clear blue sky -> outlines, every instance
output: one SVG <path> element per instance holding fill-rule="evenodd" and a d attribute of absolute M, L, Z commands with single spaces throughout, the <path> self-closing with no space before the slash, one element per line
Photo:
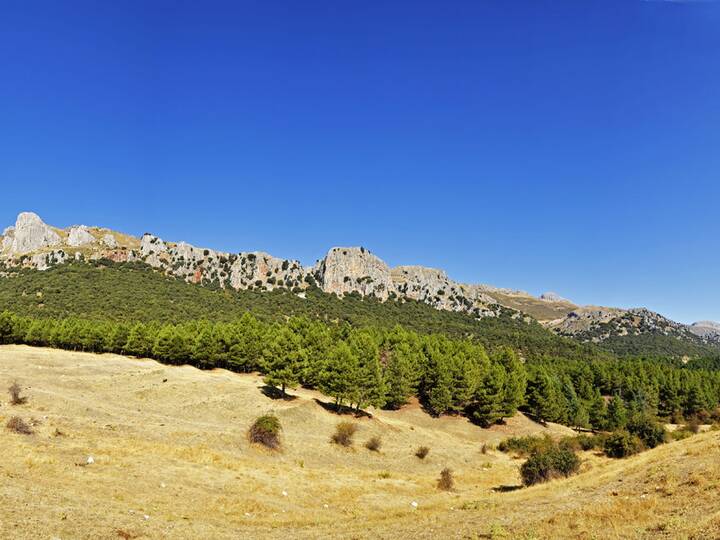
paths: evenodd
<path fill-rule="evenodd" d="M 552 289 L 581 303 L 649 307 L 682 321 L 720 318 L 720 3 L 710 1 L 574 0 L 476 0 L 464 2 L 386 1 L 185 2 L 9 1 L 0 1 L 0 224 L 9 225 L 20 210 L 36 210 L 48 223 L 103 225 L 134 234 L 151 231 L 163 237 L 231 251 L 260 249 L 311 264 L 333 245 L 365 245 L 392 265 L 415 263 L 444 268 L 456 279 L 525 289 L 535 293 Z"/>

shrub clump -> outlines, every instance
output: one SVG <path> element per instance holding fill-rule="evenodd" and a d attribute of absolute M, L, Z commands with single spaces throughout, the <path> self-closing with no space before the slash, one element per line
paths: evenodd
<path fill-rule="evenodd" d="M 522 466 L 521 471 L 523 482 L 527 487 L 541 482 L 545 482 L 556 478 L 567 477 L 578 472 L 580 465 L 580 460 L 573 450 L 556 445 L 551 446 L 551 447 L 534 452 Z"/>
<path fill-rule="evenodd" d="M 375 452 L 379 452 L 380 449 L 382 445 L 382 442 L 380 438 L 381 437 L 373 436 L 365 443 L 365 447 L 369 450 Z"/>
<path fill-rule="evenodd" d="M 19 405 L 23 404 L 27 401 L 27 397 L 20 396 L 22 390 L 20 386 L 16 381 L 7 389 L 10 395 L 10 404 L 15 405 Z"/>
<path fill-rule="evenodd" d="M 453 489 L 455 483 L 453 474 L 452 470 L 448 468 L 445 468 L 441 471 L 439 480 L 437 485 L 439 490 L 449 491 Z"/>
<path fill-rule="evenodd" d="M 331 437 L 332 442 L 341 446 L 350 447 L 353 443 L 353 438 L 358 429 L 357 425 L 350 422 L 341 422 L 337 424 L 335 433 Z"/>
<path fill-rule="evenodd" d="M 415 455 L 416 457 L 422 460 L 426 458 L 430 451 L 430 448 L 426 446 L 421 446 L 416 450 Z"/>
<path fill-rule="evenodd" d="M 262 445 L 270 449 L 275 450 L 280 449 L 280 433 L 282 429 L 279 419 L 274 414 L 266 414 L 256 419 L 248 432 L 248 437 L 251 443 Z"/>
<path fill-rule="evenodd" d="M 639 453 L 644 450 L 644 445 L 642 441 L 639 437 L 624 430 L 620 430 L 611 434 L 605 439 L 604 448 L 604 452 L 608 457 L 617 458 L 622 458 Z"/>
<path fill-rule="evenodd" d="M 20 434 L 29 435 L 33 433 L 31 427 L 21 418 L 17 416 L 12 416 L 8 421 L 6 425 L 7 429 L 16 433 Z"/>
<path fill-rule="evenodd" d="M 513 452 L 522 457 L 526 457 L 536 453 L 548 450 L 555 446 L 553 440 L 547 435 L 541 437 L 535 436 L 511 437 L 500 442 L 497 449 L 505 453 Z"/>
<path fill-rule="evenodd" d="M 639 437 L 647 448 L 654 448 L 667 441 L 668 435 L 665 426 L 656 420 L 648 416 L 642 415 L 634 418 L 627 424 L 627 431 Z"/>

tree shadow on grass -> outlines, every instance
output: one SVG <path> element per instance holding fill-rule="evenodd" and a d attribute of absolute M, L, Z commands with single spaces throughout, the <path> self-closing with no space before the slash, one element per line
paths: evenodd
<path fill-rule="evenodd" d="M 315 398 L 315 402 L 323 408 L 329 412 L 340 415 L 351 415 L 357 418 L 372 418 L 371 414 L 363 410 L 357 410 L 353 408 L 343 405 L 338 409 L 334 403 L 323 402 L 319 399 Z"/>
<path fill-rule="evenodd" d="M 495 487 L 492 489 L 494 492 L 503 493 L 511 492 L 519 490 L 523 488 L 525 486 L 521 485 L 502 485 Z"/>
<path fill-rule="evenodd" d="M 297 396 L 294 396 L 287 393 L 283 395 L 281 389 L 268 385 L 263 385 L 260 389 L 261 393 L 267 397 L 271 399 L 276 400 L 293 401 L 297 399 Z"/>

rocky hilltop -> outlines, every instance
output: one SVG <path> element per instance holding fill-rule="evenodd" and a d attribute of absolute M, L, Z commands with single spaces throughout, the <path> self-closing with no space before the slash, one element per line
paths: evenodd
<path fill-rule="evenodd" d="M 281 287 L 302 295 L 307 288 L 316 286 L 325 292 L 342 296 L 353 294 L 376 297 L 381 300 L 411 300 L 426 303 L 438 309 L 468 313 L 476 317 L 496 316 L 504 309 L 531 316 L 559 334 L 584 341 L 600 343 L 610 339 L 637 336 L 667 336 L 695 343 L 720 343 L 720 324 L 705 322 L 688 326 L 677 323 L 646 309 L 624 309 L 600 307 L 580 307 L 552 292 L 535 297 L 526 292 L 477 284 L 465 284 L 454 281 L 442 270 L 420 266 L 400 266 L 392 268 L 364 247 L 334 247 L 312 267 L 305 267 L 297 260 L 279 258 L 263 252 L 227 253 L 183 243 L 168 242 L 148 232 L 139 238 L 102 228 L 76 225 L 63 229 L 50 226 L 34 213 L 22 212 L 14 225 L 5 229 L 0 240 L 0 261 L 6 276 L 14 266 L 44 270 L 67 261 L 108 259 L 117 262 L 142 262 L 168 275 L 193 283 L 235 289 L 273 290 Z"/>
<path fill-rule="evenodd" d="M 352 294 L 376 297 L 384 301 L 389 299 L 412 300 L 427 303 L 439 309 L 467 312 L 479 317 L 496 315 L 506 303 L 495 297 L 511 298 L 518 307 L 540 303 L 553 303 L 551 299 L 540 300 L 524 292 L 479 285 L 462 284 L 451 279 L 441 270 L 417 266 L 401 266 L 392 268 L 364 247 L 334 247 L 312 267 L 304 267 L 296 260 L 278 258 L 263 252 L 229 253 L 193 246 L 184 242 L 169 242 L 149 233 L 138 238 L 102 228 L 76 225 L 63 229 L 47 225 L 36 213 L 24 212 L 19 215 L 14 226 L 6 228 L 1 239 L 0 261 L 7 268 L 20 266 L 42 270 L 73 260 L 91 260 L 107 259 L 117 262 L 143 262 L 167 274 L 194 283 L 209 285 L 214 284 L 222 288 L 272 290 L 278 288 L 289 289 L 299 293 L 311 286 L 316 286 L 325 292 L 341 296 Z M 575 306 L 564 301 L 561 310 L 568 311 Z"/>

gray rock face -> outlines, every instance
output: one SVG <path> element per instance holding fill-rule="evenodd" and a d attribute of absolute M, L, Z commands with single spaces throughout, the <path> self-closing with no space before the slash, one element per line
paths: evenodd
<path fill-rule="evenodd" d="M 720 323 L 712 321 L 699 321 L 692 324 L 688 327 L 691 332 L 700 337 L 716 341 L 720 339 Z"/>
<path fill-rule="evenodd" d="M 15 227 L 11 227 L 5 230 L 3 237 L 3 251 L 9 255 L 18 255 L 32 252 L 44 248 L 58 245 L 62 242 L 60 236 L 51 228 L 42 221 L 36 214 L 29 212 L 24 212 L 18 215 Z"/>
<path fill-rule="evenodd" d="M 288 288 L 305 287 L 305 271 L 298 261 L 287 260 L 275 257 L 263 252 L 254 252 L 250 253 L 240 253 L 234 261 L 230 269 L 230 286 L 236 289 L 245 289 L 251 287 L 264 287 L 270 290 L 280 287 Z"/>
<path fill-rule="evenodd" d="M 539 299 L 549 302 L 557 302 L 572 303 L 565 298 L 554 292 L 547 292 L 540 295 Z"/>
<path fill-rule="evenodd" d="M 118 247 L 118 243 L 114 236 L 112 234 L 108 233 L 102 237 L 101 241 L 104 246 L 111 249 L 114 249 Z"/>
<path fill-rule="evenodd" d="M 83 225 L 70 227 L 67 243 L 69 246 L 76 247 L 88 245 L 95 243 L 95 239 L 89 231 L 87 227 Z"/>
<path fill-rule="evenodd" d="M 147 233 L 142 236 L 140 250 L 141 256 L 145 258 L 145 262 L 152 266 L 157 268 L 163 266 L 163 261 L 160 255 L 167 252 L 167 247 L 164 241 L 153 235 Z"/>
<path fill-rule="evenodd" d="M 391 275 L 396 293 L 399 297 L 427 303 L 439 309 L 455 311 L 469 311 L 475 308 L 481 308 L 488 304 L 494 303 L 493 299 L 480 290 L 451 280 L 444 271 L 420 266 L 400 266 L 392 269 Z"/>
<path fill-rule="evenodd" d="M 383 300 L 387 299 L 394 288 L 389 267 L 380 259 L 362 247 L 337 247 L 331 249 L 323 260 L 318 262 L 314 270 L 315 277 L 319 285 L 325 292 L 334 293 L 341 296 L 351 292 L 357 292 L 364 296 L 373 295 Z"/>

